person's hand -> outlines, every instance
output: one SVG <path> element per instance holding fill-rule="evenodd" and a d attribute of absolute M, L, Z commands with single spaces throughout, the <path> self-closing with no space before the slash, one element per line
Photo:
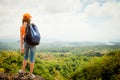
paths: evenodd
<path fill-rule="evenodd" d="M 22 53 L 24 53 L 24 48 L 21 48 L 20 51 Z"/>

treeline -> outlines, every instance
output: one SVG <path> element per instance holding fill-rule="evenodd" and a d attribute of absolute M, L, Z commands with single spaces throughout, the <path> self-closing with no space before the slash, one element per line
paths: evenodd
<path fill-rule="evenodd" d="M 89 51 L 83 54 L 84 55 L 69 53 L 70 52 L 61 53 L 59 52 L 51 54 L 37 54 L 35 57 L 35 68 L 33 73 L 39 75 L 43 77 L 47 80 L 119 80 L 120 78 L 120 50 L 114 50 L 109 52 L 107 52 L 103 54 L 96 52 Z M 12 51 L 0 51 L 0 72 L 15 73 L 17 73 L 19 69 L 21 69 L 22 64 L 23 56 L 20 52 Z M 26 71 L 29 71 L 29 67 L 31 67 L 28 65 Z M 29 64 L 30 62 L 27 63 Z"/>
<path fill-rule="evenodd" d="M 68 44 L 70 45 L 66 46 L 63 45 L 67 43 L 62 43 L 61 46 L 59 42 L 59 44 L 55 43 L 56 44 L 48 43 L 49 44 L 45 43 L 47 44 L 42 43 L 38 46 L 37 47 L 37 52 L 40 53 L 51 53 L 49 54 L 54 53 L 59 53 L 57 52 L 62 53 L 67 53 L 65 52 L 69 53 L 67 52 L 74 54 L 82 54 L 88 52 L 92 52 L 93 51 L 94 52 L 105 53 L 109 51 L 115 50 L 119 50 L 120 48 L 120 44 L 119 43 L 114 45 L 107 45 L 103 44 L 99 45 L 85 46 L 77 45 L 81 43 L 77 43 L 73 42 L 75 43 L 70 43 Z M 17 42 L 0 42 L 0 51 L 6 50 L 7 51 L 19 51 L 20 49 L 20 45 L 19 41 Z M 72 46 L 69 44 L 73 44 L 77 46 Z"/>
<path fill-rule="evenodd" d="M 85 66 L 80 70 L 79 68 L 77 71 L 73 72 L 72 76 L 71 74 L 71 79 L 74 80 L 120 80 L 120 52 L 119 50 L 117 51 L 112 51 L 110 52 L 106 55 L 100 58 L 94 58 Z"/>
<path fill-rule="evenodd" d="M 0 51 L 0 72 L 13 73 L 15 73 L 19 70 L 21 65 L 22 65 L 22 62 L 23 56 L 21 56 L 20 52 L 8 51 Z"/>
<path fill-rule="evenodd" d="M 4 50 L 9 51 L 16 51 L 20 50 L 20 43 L 16 42 L 0 42 L 0 51 L 6 51 Z"/>

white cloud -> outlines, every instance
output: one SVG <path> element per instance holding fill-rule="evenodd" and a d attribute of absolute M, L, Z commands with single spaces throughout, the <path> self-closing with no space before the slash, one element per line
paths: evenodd
<path fill-rule="evenodd" d="M 42 39 L 47 37 L 48 38 L 55 38 L 59 40 L 72 41 L 84 41 L 82 40 L 89 41 L 100 41 L 111 40 L 120 39 L 119 37 L 120 35 L 119 31 L 120 29 L 120 22 L 119 24 L 120 18 L 120 10 L 119 12 L 120 7 L 120 3 L 115 1 L 111 1 L 107 0 L 108 1 L 102 1 L 104 2 L 101 7 L 101 2 L 100 4 L 99 0 L 83 0 L 83 2 L 79 0 L 23 0 L 25 1 L 17 0 L 1 0 L 0 10 L 0 18 L 1 16 L 0 22 L 2 25 L 0 28 L 0 38 L 5 38 L 5 37 L 9 38 L 14 37 L 19 38 L 19 30 L 21 23 L 21 19 L 22 15 L 24 12 L 28 12 L 33 16 L 32 21 L 33 22 L 37 25 L 40 30 L 42 37 Z M 87 3 L 88 3 L 83 12 L 80 12 L 83 7 L 83 3 L 84 4 Z"/>
<path fill-rule="evenodd" d="M 120 27 L 120 22 L 119 24 L 120 16 L 120 9 L 119 11 L 120 7 L 120 3 L 119 3 L 112 1 L 107 1 L 109 2 L 105 2 L 101 7 L 100 4 L 101 3 L 96 2 L 92 3 L 92 4 L 87 6 L 85 10 L 84 15 L 86 15 L 88 20 L 88 22 L 92 22 L 94 24 L 90 27 L 95 31 L 95 37 L 99 36 L 98 39 L 109 40 L 115 40 L 119 39 L 120 33 L 119 31 Z M 108 16 L 108 19 L 105 20 L 106 16 Z M 100 21 L 102 22 L 97 22 L 96 20 Z M 100 23 L 96 25 L 95 25 L 96 23 Z M 93 18 L 93 20 L 90 19 Z"/>
<path fill-rule="evenodd" d="M 91 16 L 95 17 L 93 16 L 112 16 L 116 17 L 114 16 L 120 17 L 120 9 L 119 11 L 120 7 L 120 3 L 114 2 L 115 1 L 111 2 L 108 2 L 104 3 L 101 7 L 99 2 L 95 2 L 92 4 L 87 6 L 85 10 L 85 13 L 89 14 L 87 15 L 91 17 Z"/>

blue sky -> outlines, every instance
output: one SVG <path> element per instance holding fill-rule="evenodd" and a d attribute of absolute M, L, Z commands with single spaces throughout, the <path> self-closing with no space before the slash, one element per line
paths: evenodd
<path fill-rule="evenodd" d="M 0 0 L 0 25 L 1 23 L 0 32 L 0 39 L 11 39 L 18 40 L 19 38 L 19 31 L 21 24 L 22 15 L 26 12 L 30 13 L 32 16 L 32 22 L 36 24 L 38 27 L 41 34 L 42 40 L 43 41 L 50 41 L 48 40 L 57 41 L 55 40 L 60 41 L 120 41 L 120 16 L 120 0 Z"/>

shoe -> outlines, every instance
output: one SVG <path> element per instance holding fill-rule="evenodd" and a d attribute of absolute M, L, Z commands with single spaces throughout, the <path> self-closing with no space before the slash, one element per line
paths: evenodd
<path fill-rule="evenodd" d="M 19 70 L 19 74 L 24 73 L 24 72 L 25 71 Z"/>
<path fill-rule="evenodd" d="M 36 77 L 34 74 L 30 74 L 30 78 L 32 79 Z"/>
<path fill-rule="evenodd" d="M 20 77 L 23 77 L 25 73 L 25 72 L 21 70 L 18 71 L 20 72 L 18 72 Z"/>

